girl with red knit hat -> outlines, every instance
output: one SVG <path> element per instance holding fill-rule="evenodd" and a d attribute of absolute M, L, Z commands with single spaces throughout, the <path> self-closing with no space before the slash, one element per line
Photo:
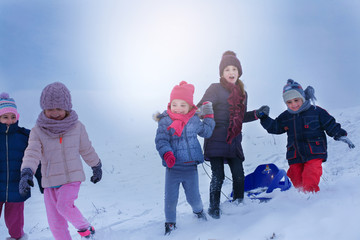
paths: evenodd
<path fill-rule="evenodd" d="M 176 227 L 176 208 L 178 200 L 179 190 L 179 186 L 181 183 L 185 191 L 186 199 L 191 206 L 194 214 L 200 219 L 207 220 L 206 216 L 203 211 L 203 206 L 199 190 L 197 165 L 203 162 L 204 159 L 201 146 L 197 138 L 198 136 L 206 138 L 210 137 L 213 131 L 215 124 L 213 117 L 212 103 L 208 102 L 201 106 L 199 110 L 199 114 L 196 114 L 197 108 L 193 103 L 194 86 L 183 81 L 180 84 L 175 86 L 172 91 L 170 97 L 170 101 L 166 111 L 156 116 L 158 123 L 158 127 L 155 140 L 156 147 L 162 160 L 163 167 L 166 167 L 165 180 L 165 235 L 170 234 Z M 200 118 L 204 119 L 201 122 Z"/>
<path fill-rule="evenodd" d="M 213 83 L 206 91 L 198 106 L 207 101 L 213 102 L 214 118 L 216 125 L 212 136 L 204 141 L 204 151 L 205 159 L 211 162 L 212 177 L 210 185 L 210 203 L 208 211 L 209 215 L 216 219 L 220 218 L 220 204 L 221 190 L 225 175 L 224 172 L 224 163 L 228 163 L 232 174 L 233 186 L 233 201 L 237 204 L 243 201 L 244 195 L 244 172 L 242 163 L 245 160 L 241 144 L 242 140 L 242 123 L 257 120 L 259 110 L 265 112 L 269 111 L 269 106 L 263 106 L 258 110 L 247 111 L 247 106 L 248 96 L 244 88 L 244 83 L 239 79 L 242 74 L 242 68 L 239 60 L 234 52 L 230 51 L 226 51 L 223 55 L 219 67 L 219 71 L 220 79 L 219 83 Z"/>

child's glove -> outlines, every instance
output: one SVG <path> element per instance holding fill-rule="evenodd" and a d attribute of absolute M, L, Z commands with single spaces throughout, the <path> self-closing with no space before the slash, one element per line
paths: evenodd
<path fill-rule="evenodd" d="M 214 113 L 212 105 L 212 102 L 206 101 L 208 102 L 204 102 L 202 106 L 199 109 L 199 116 L 202 118 L 212 118 L 214 117 Z"/>
<path fill-rule="evenodd" d="M 31 169 L 29 168 L 24 168 L 21 172 L 21 178 L 19 184 L 19 192 L 22 196 L 26 196 L 30 191 L 30 187 L 32 187 L 34 186 L 33 177 L 33 173 Z"/>
<path fill-rule="evenodd" d="M 351 142 L 347 136 L 342 136 L 338 138 L 335 138 L 335 140 L 341 141 L 347 144 L 348 144 L 349 148 L 351 149 L 355 148 L 355 145 Z"/>
<path fill-rule="evenodd" d="M 92 167 L 93 173 L 93 175 L 90 180 L 95 184 L 96 183 L 100 181 L 102 177 L 102 168 L 101 170 L 102 165 L 100 159 L 99 162 L 96 166 Z"/>
<path fill-rule="evenodd" d="M 260 119 L 265 117 L 269 115 L 270 110 L 269 106 L 265 105 L 263 107 L 262 105 L 259 109 L 255 110 L 256 117 Z"/>
<path fill-rule="evenodd" d="M 164 159 L 168 167 L 171 168 L 174 166 L 176 158 L 175 157 L 173 153 L 174 152 L 169 151 L 164 154 Z"/>

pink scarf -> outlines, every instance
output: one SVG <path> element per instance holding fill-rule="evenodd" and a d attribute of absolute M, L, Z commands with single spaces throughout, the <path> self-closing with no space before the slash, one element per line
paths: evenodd
<path fill-rule="evenodd" d="M 238 135 L 241 133 L 243 120 L 245 111 L 245 103 L 244 105 L 245 96 L 241 91 L 240 87 L 237 82 L 234 84 L 228 83 L 226 79 L 222 77 L 220 80 L 221 85 L 227 90 L 231 93 L 230 94 L 227 100 L 230 105 L 229 109 L 230 115 L 230 121 L 228 130 L 227 139 L 226 140 L 228 144 L 231 144 L 232 140 Z"/>
<path fill-rule="evenodd" d="M 52 136 L 59 136 L 65 133 L 74 127 L 77 121 L 78 121 L 78 117 L 77 113 L 73 110 L 72 109 L 67 117 L 66 117 L 62 120 L 57 120 L 51 119 L 46 117 L 44 111 L 42 111 L 38 117 L 37 121 L 37 125 L 45 132 L 49 135 Z"/>
<path fill-rule="evenodd" d="M 186 114 L 178 114 L 171 112 L 170 107 L 170 105 L 169 104 L 167 111 L 167 112 L 169 116 L 173 121 L 173 123 L 166 129 L 169 130 L 171 129 L 169 128 L 173 128 L 175 131 L 174 135 L 181 136 L 183 129 L 191 117 L 193 117 L 197 109 L 197 107 L 195 106 L 193 106 L 192 110 L 191 110 Z"/>

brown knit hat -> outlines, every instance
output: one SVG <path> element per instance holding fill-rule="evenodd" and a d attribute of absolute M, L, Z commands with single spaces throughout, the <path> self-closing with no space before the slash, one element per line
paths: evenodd
<path fill-rule="evenodd" d="M 224 52 L 219 66 L 219 70 L 220 78 L 223 74 L 223 72 L 226 67 L 230 65 L 237 67 L 239 74 L 239 78 L 242 74 L 242 68 L 239 60 L 236 56 L 236 54 L 232 51 L 228 51 Z"/>

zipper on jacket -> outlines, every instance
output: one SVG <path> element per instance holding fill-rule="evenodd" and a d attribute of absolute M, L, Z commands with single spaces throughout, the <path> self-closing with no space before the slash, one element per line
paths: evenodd
<path fill-rule="evenodd" d="M 63 135 L 60 135 L 59 137 L 59 141 L 61 145 L 62 153 L 64 162 L 64 166 L 66 173 L 65 171 L 66 181 L 68 183 L 70 182 L 69 178 L 70 180 L 68 173 L 69 175 L 69 171 L 68 170 L 66 158 L 64 146 L 62 143 L 63 141 Z"/>
<path fill-rule="evenodd" d="M 9 127 L 10 127 L 8 124 L 7 129 L 5 133 L 6 137 L 6 154 L 7 170 L 7 177 L 6 192 L 5 202 L 9 201 L 8 200 L 8 196 L 9 180 L 9 162 L 8 147 L 8 135 Z"/>
<path fill-rule="evenodd" d="M 294 130 L 295 140 L 295 144 L 297 149 L 295 150 L 297 151 L 302 162 L 303 162 L 303 157 L 300 151 L 298 142 L 297 138 L 296 129 L 296 117 L 294 114 Z M 299 115 L 299 113 L 297 114 L 300 119 Z"/>
<path fill-rule="evenodd" d="M 185 137 L 184 135 L 187 145 L 187 149 L 189 157 L 189 160 L 191 160 L 187 162 L 193 162 L 193 160 L 191 154 L 190 147 L 187 136 L 186 131 L 186 124 L 183 131 L 185 135 Z"/>

